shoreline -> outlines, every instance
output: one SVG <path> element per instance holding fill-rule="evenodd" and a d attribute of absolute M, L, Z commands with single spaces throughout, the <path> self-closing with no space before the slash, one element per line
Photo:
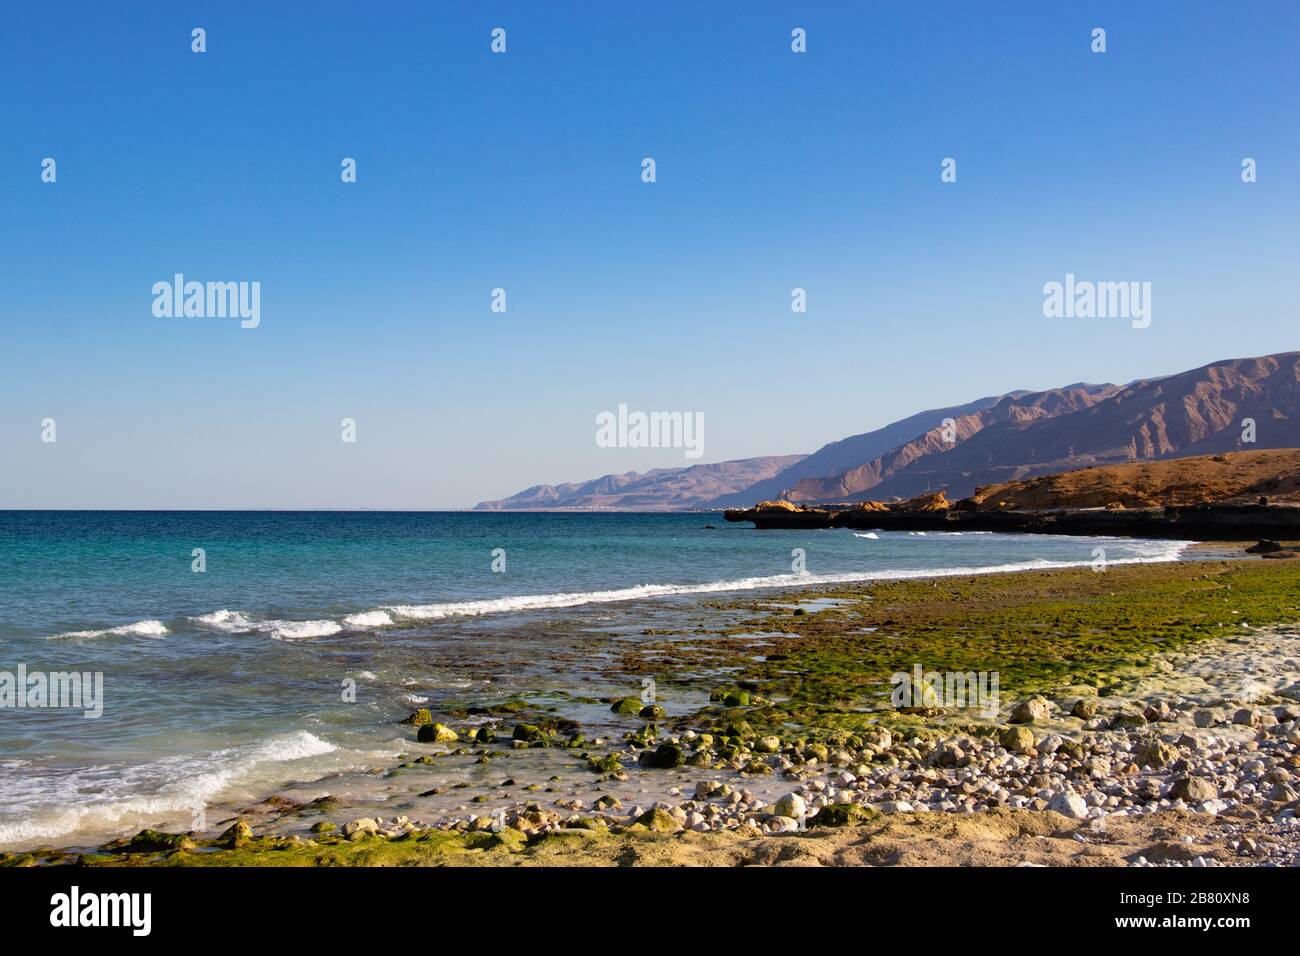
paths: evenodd
<path fill-rule="evenodd" d="M 657 853 L 763 853 L 769 841 L 814 839 L 817 817 L 865 826 L 881 844 L 899 841 L 899 821 L 923 815 L 938 819 L 998 816 L 998 825 L 1036 833 L 1061 809 L 1067 814 L 1051 826 L 1095 827 L 1098 819 L 1139 842 L 1148 822 L 1201 809 L 1180 826 L 1193 836 L 1234 826 L 1260 845 L 1293 831 L 1295 795 L 1275 807 L 1265 798 L 1278 787 L 1296 788 L 1296 701 L 1257 692 L 1254 703 L 1225 696 L 1213 720 L 1186 686 L 1142 685 L 1205 641 L 1263 640 L 1256 631 L 1227 638 L 1241 623 L 1287 624 L 1300 619 L 1293 594 L 1300 577 L 1286 562 L 1198 561 L 1114 567 L 1103 574 L 1074 569 L 889 582 L 866 587 L 813 585 L 777 596 L 703 605 L 713 617 L 739 616 L 703 641 L 684 644 L 669 637 L 636 645 L 664 645 L 689 663 L 741 667 L 713 692 L 729 697 L 677 718 L 629 717 L 623 741 L 588 741 L 561 719 L 505 711 L 493 720 L 495 741 L 466 739 L 483 730 L 441 713 L 435 718 L 459 739 L 411 746 L 407 759 L 381 773 L 424 774 L 435 785 L 443 767 L 489 763 L 512 784 L 490 815 L 469 810 L 437 820 L 412 812 L 363 817 L 330 799 L 268 801 L 215 820 L 213 831 L 168 836 L 151 831 L 83 855 L 82 848 L 1 854 L 4 865 L 83 861 L 108 865 L 374 862 L 476 862 L 552 860 L 544 847 L 576 841 L 586 862 L 649 841 Z M 993 720 L 928 707 L 909 713 L 878 708 L 867 695 L 887 669 L 913 658 L 926 667 L 980 670 L 971 652 L 1002 661 L 1004 703 Z M 999 621 L 1012 642 L 1040 630 L 1045 607 L 1068 629 L 1111 626 L 1117 633 L 1086 654 L 1044 634 L 1029 660 L 1015 659 L 999 639 L 970 640 L 967 624 Z M 1240 780 L 1200 786 L 1209 753 L 1221 765 L 1261 751 L 1279 757 L 1266 790 Z M 751 661 L 755 634 L 790 633 L 776 652 Z M 1043 691 L 1046 710 L 1027 722 L 1011 722 L 1012 711 Z M 1222 862 L 1237 859 L 1224 840 L 1196 855 Z M 659 799 L 634 803 L 639 782 L 649 779 Z M 815 845 L 834 859 L 840 838 L 819 835 Z M 1098 771 L 1115 793 L 1078 785 Z M 1085 698 L 1096 705 L 1086 720 L 1069 714 Z M 534 782 L 507 776 L 533 762 Z M 950 602 L 955 601 L 964 625 L 954 633 Z M 719 678 L 700 665 L 695 684 Z M 1233 723 L 1241 710 L 1253 710 L 1248 724 Z M 1294 841 L 1281 840 L 1279 854 L 1294 853 Z M 659 696 L 681 693 L 671 683 Z M 1094 861 L 1117 862 L 1101 851 Z"/>
<path fill-rule="evenodd" d="M 889 506 L 867 507 L 878 503 L 839 505 L 794 505 L 784 502 L 765 502 L 746 509 L 729 509 L 724 512 L 726 522 L 753 524 L 757 530 L 846 528 L 860 530 L 910 531 L 952 531 L 1048 534 L 1070 536 L 1119 536 L 1154 539 L 1233 540 L 1300 539 L 1300 506 L 1272 504 L 1214 504 L 1137 508 L 1100 508 L 992 509 L 965 499 L 950 506 L 940 493 L 934 501 L 926 497 Z"/>

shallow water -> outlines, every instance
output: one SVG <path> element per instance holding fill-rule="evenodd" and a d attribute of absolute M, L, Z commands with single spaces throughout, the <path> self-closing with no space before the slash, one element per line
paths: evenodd
<path fill-rule="evenodd" d="M 611 673 L 611 661 L 657 631 L 699 627 L 703 597 L 828 582 L 1089 564 L 1102 547 L 1109 562 L 1172 560 L 1187 543 L 1018 535 L 879 532 L 873 539 L 846 530 L 764 531 L 729 525 L 717 514 L 630 515 L 413 513 L 0 512 L 0 670 L 102 672 L 103 716 L 90 720 L 74 709 L 0 709 L 0 847 L 98 841 L 151 824 L 190 825 L 198 810 L 215 813 L 285 788 L 362 794 L 400 802 L 402 791 L 479 776 L 483 785 L 514 770 L 455 767 L 454 760 L 380 782 L 371 771 L 413 751 L 408 730 L 395 724 L 413 708 L 498 703 L 517 694 L 582 723 L 587 736 L 618 731 L 598 697 L 637 694 L 641 688 Z M 682 689 L 672 660 L 659 656 L 660 696 L 669 713 L 689 713 L 705 702 Z M 793 550 L 803 549 L 807 573 L 792 573 Z M 782 637 L 755 635 L 756 655 Z M 504 549 L 505 572 L 492 571 L 497 548 Z M 194 572 L 195 548 L 203 548 L 206 570 Z"/>

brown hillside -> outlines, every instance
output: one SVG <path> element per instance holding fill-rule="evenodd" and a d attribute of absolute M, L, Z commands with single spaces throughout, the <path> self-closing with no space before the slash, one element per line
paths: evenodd
<path fill-rule="evenodd" d="M 1300 448 L 1243 452 L 1096 467 L 983 486 L 972 496 L 979 510 L 1107 507 L 1116 504 L 1131 507 L 1184 506 L 1207 502 L 1252 503 L 1262 496 L 1272 503 L 1300 503 Z"/>

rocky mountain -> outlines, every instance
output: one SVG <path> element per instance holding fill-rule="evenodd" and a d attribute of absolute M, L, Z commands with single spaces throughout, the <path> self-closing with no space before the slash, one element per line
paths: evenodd
<path fill-rule="evenodd" d="M 873 486 L 849 493 L 852 500 L 906 497 L 943 488 L 952 498 L 969 496 L 977 486 L 1024 479 L 1031 476 L 1128 461 L 1155 460 L 1235 451 L 1300 447 L 1300 351 L 1261 357 L 1220 361 L 1171 376 L 1137 381 L 1070 413 L 1024 421 L 1010 419 L 983 428 L 939 454 L 919 458 L 908 467 L 895 470 Z M 1254 435 L 1248 435 L 1244 420 L 1254 421 Z"/>
<path fill-rule="evenodd" d="M 868 494 L 890 478 L 913 469 L 925 469 L 929 459 L 944 456 L 986 429 L 1000 426 L 1015 430 L 1033 423 L 1077 412 L 1118 391 L 1115 385 L 1090 385 L 1081 383 L 1063 388 L 1034 393 L 1018 392 L 1002 397 L 992 406 L 952 417 L 948 426 L 940 419 L 918 436 L 865 463 L 835 476 L 802 480 L 782 496 L 788 499 L 801 501 L 854 500 Z M 949 487 L 949 482 L 934 485 L 935 490 Z"/>
<path fill-rule="evenodd" d="M 947 418 L 960 420 L 994 406 L 1008 398 L 1028 394 L 1024 391 L 982 398 L 967 404 L 923 411 L 878 429 L 827 444 L 812 454 L 802 458 L 778 474 L 735 493 L 719 496 L 709 503 L 712 508 L 745 507 L 758 501 L 777 498 L 803 480 L 827 478 L 840 475 L 878 457 L 941 424 Z"/>
<path fill-rule="evenodd" d="M 922 412 L 876 430 L 829 444 L 810 455 L 761 458 L 605 477 L 586 483 L 534 487 L 502 501 L 480 503 L 479 510 L 535 510 L 577 508 L 633 510 L 746 507 L 763 500 L 782 499 L 801 502 L 839 502 L 907 498 L 942 489 L 953 499 L 971 496 L 975 488 L 1094 466 L 1241 451 L 1300 447 L 1300 351 L 1267 356 L 1219 361 L 1183 373 L 1133 382 L 1125 386 L 1078 384 L 1037 392 L 1017 391 L 960 405 Z"/>
<path fill-rule="evenodd" d="M 669 469 L 656 469 L 643 473 L 632 472 L 606 476 L 586 482 L 534 486 L 506 499 L 478 503 L 474 510 L 485 511 L 558 510 L 684 510 L 701 507 L 709 500 L 751 486 L 783 471 L 804 457 L 800 455 L 755 458 Z"/>

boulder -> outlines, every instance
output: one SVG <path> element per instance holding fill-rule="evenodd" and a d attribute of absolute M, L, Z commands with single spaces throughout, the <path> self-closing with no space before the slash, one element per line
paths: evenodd
<path fill-rule="evenodd" d="M 1170 766 L 1181 757 L 1177 748 L 1163 741 L 1156 739 L 1152 739 L 1141 745 L 1136 752 L 1136 760 L 1139 766 L 1160 769 Z"/>
<path fill-rule="evenodd" d="M 1179 799 L 1187 803 L 1195 804 L 1214 799 L 1218 796 L 1217 790 L 1213 784 L 1201 777 L 1193 776 L 1181 776 L 1175 780 L 1170 790 L 1170 799 Z"/>
<path fill-rule="evenodd" d="M 681 824 L 671 815 L 665 811 L 657 808 L 646 811 L 635 819 L 635 824 L 643 826 L 654 832 L 672 832 L 681 829 Z"/>
<path fill-rule="evenodd" d="M 1034 747 L 1034 734 L 1029 728 L 1022 726 L 1013 726 L 1007 728 L 1000 736 L 999 741 L 1002 746 L 1011 753 L 1022 754 L 1030 752 Z"/>
<path fill-rule="evenodd" d="M 1262 539 L 1254 545 L 1250 546 L 1245 549 L 1246 553 L 1255 554 L 1266 554 L 1285 550 L 1279 542 L 1268 539 Z"/>
<path fill-rule="evenodd" d="M 1071 715 L 1082 720 L 1088 720 L 1092 719 L 1097 715 L 1098 709 L 1098 705 L 1097 701 L 1086 698 L 1081 698 L 1072 706 Z"/>
<path fill-rule="evenodd" d="M 802 796 L 797 793 L 788 793 L 780 798 L 774 806 L 774 814 L 778 816 L 798 819 L 806 814 L 807 806 Z"/>
<path fill-rule="evenodd" d="M 1013 708 L 1010 719 L 1010 723 L 1035 723 L 1044 722 L 1050 719 L 1050 709 L 1047 700 L 1040 696 L 1034 696 L 1018 704 Z"/>
<path fill-rule="evenodd" d="M 427 743 L 440 742 L 451 742 L 458 739 L 458 734 L 445 724 L 436 723 L 426 724 L 419 727 L 417 734 L 418 741 Z"/>
<path fill-rule="evenodd" d="M 670 743 L 662 743 L 654 751 L 646 750 L 639 755 L 639 763 L 643 766 L 656 769 L 670 769 L 682 766 L 686 761 L 684 753 L 680 746 Z"/>
<path fill-rule="evenodd" d="M 1064 792 L 1056 795 L 1048 802 L 1048 809 L 1071 819 L 1081 820 L 1087 817 L 1088 808 L 1084 798 L 1073 792 Z"/>
<path fill-rule="evenodd" d="M 869 808 L 854 804 L 829 804 L 822 807 L 815 816 L 808 820 L 807 826 L 811 828 L 820 827 L 830 827 L 834 828 L 861 825 L 871 821 L 878 813 Z"/>

